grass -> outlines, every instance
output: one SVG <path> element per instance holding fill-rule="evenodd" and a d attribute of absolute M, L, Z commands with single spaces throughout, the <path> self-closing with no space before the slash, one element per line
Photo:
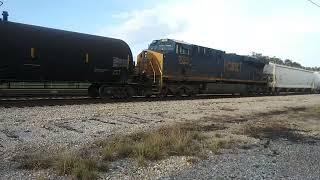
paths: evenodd
<path fill-rule="evenodd" d="M 54 157 L 42 152 L 36 152 L 34 153 L 29 153 L 22 155 L 16 156 L 15 159 L 21 162 L 20 167 L 20 168 L 24 169 L 33 170 L 46 169 L 52 166 L 54 162 Z"/>
<path fill-rule="evenodd" d="M 92 180 L 97 179 L 98 166 L 96 161 L 89 159 L 85 159 L 81 158 L 75 154 L 65 154 L 50 156 L 46 153 L 40 152 L 30 154 L 26 154 L 15 158 L 20 161 L 21 165 L 20 168 L 31 170 L 36 170 L 52 168 L 56 170 L 57 174 L 62 176 L 69 175 L 73 177 L 73 179 L 82 180 Z"/>
<path fill-rule="evenodd" d="M 129 158 L 135 159 L 140 166 L 146 166 L 148 161 L 154 161 L 164 159 L 173 156 L 185 156 L 202 159 L 207 157 L 207 152 L 210 151 L 217 153 L 224 148 L 229 148 L 231 143 L 225 139 L 223 139 L 221 134 L 215 134 L 210 137 L 207 133 L 207 129 L 203 130 L 204 126 L 200 126 L 196 124 L 189 123 L 187 124 L 178 124 L 174 126 L 164 127 L 154 131 L 137 133 L 129 135 L 124 135 L 111 138 L 97 143 L 92 147 L 86 148 L 80 152 L 76 153 L 65 153 L 48 156 L 48 153 L 41 153 L 28 154 L 19 159 L 22 168 L 38 170 L 51 168 L 55 170 L 57 174 L 63 176 L 67 175 L 79 180 L 96 179 L 98 178 L 98 173 L 108 169 L 107 164 L 110 162 L 122 159 Z M 208 127 L 213 128 L 210 124 Z M 89 157 L 96 157 L 94 158 L 87 158 Z"/>
<path fill-rule="evenodd" d="M 320 106 L 316 106 L 318 107 L 315 107 L 315 111 L 320 114 Z"/>
<path fill-rule="evenodd" d="M 141 165 L 145 165 L 147 160 L 158 160 L 166 158 L 170 156 L 191 156 L 201 158 L 201 159 L 206 158 L 206 151 L 208 150 L 217 154 L 222 149 L 230 148 L 235 142 L 227 139 L 223 139 L 221 134 L 215 134 L 212 138 L 206 135 L 202 132 L 204 127 L 196 124 L 188 123 L 186 124 L 181 124 L 174 126 L 164 127 L 152 132 L 139 133 L 132 135 L 113 138 L 103 145 L 103 155 L 105 160 L 113 161 L 125 158 L 134 158 Z"/>
<path fill-rule="evenodd" d="M 235 142 L 233 140 L 229 139 L 220 139 L 215 138 L 211 139 L 208 143 L 208 149 L 212 151 L 215 154 L 219 154 L 222 148 L 223 149 L 230 149 Z"/>
<path fill-rule="evenodd" d="M 64 154 L 55 160 L 55 162 L 53 168 L 57 171 L 58 175 L 64 176 L 65 175 L 70 175 L 75 179 L 82 180 L 86 180 L 97 179 L 98 177 L 98 168 L 97 161 L 96 161 L 92 159 L 84 159 L 74 154 Z"/>
<path fill-rule="evenodd" d="M 39 176 L 35 179 L 38 180 L 48 180 L 48 178 L 43 176 Z"/>
<path fill-rule="evenodd" d="M 131 157 L 137 160 L 141 165 L 145 164 L 145 160 L 159 160 L 165 158 L 169 156 L 196 156 L 200 152 L 202 152 L 202 145 L 201 141 L 205 137 L 198 131 L 189 129 L 184 126 L 178 127 L 169 127 L 161 128 L 153 132 L 149 132 L 120 137 L 117 137 L 106 143 L 103 151 L 103 155 L 105 160 L 113 161 L 119 159 Z"/>
<path fill-rule="evenodd" d="M 314 116 L 319 118 L 320 114 L 320 106 L 316 106 L 316 107 L 310 109 L 309 112 L 311 115 L 315 115 Z"/>

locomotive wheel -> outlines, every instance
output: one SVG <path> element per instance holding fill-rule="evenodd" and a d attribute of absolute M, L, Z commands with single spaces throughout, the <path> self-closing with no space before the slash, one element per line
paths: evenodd
<path fill-rule="evenodd" d="M 182 89 L 178 89 L 175 94 L 175 96 L 182 97 L 184 94 L 184 89 L 180 88 Z"/>
<path fill-rule="evenodd" d="M 112 98 L 117 99 L 119 98 L 119 90 L 117 88 L 113 88 L 111 92 L 111 96 Z"/>
<path fill-rule="evenodd" d="M 127 92 L 125 87 L 121 87 L 120 90 L 120 99 L 124 99 L 128 98 Z"/>
<path fill-rule="evenodd" d="M 278 91 L 273 91 L 272 94 L 274 96 L 279 96 L 280 94 L 280 92 Z"/>
<path fill-rule="evenodd" d="M 99 89 L 98 85 L 90 85 L 90 87 L 88 89 L 88 95 L 93 98 L 99 97 Z"/>
<path fill-rule="evenodd" d="M 158 97 L 163 98 L 167 97 L 168 96 L 168 92 L 169 92 L 168 88 L 163 88 L 158 96 Z"/>
<path fill-rule="evenodd" d="M 110 96 L 112 93 L 112 88 L 104 85 L 105 86 L 101 86 L 99 89 L 99 94 L 101 98 L 108 98 L 112 97 Z"/>
<path fill-rule="evenodd" d="M 118 99 L 122 99 L 123 97 L 123 95 L 122 88 L 113 88 L 112 91 L 112 98 Z"/>
<path fill-rule="evenodd" d="M 111 94 L 112 94 L 112 98 L 119 99 L 124 99 L 132 97 L 134 94 L 134 90 L 130 92 L 129 93 L 128 88 L 124 87 L 120 87 L 116 88 L 113 88 Z"/>
<path fill-rule="evenodd" d="M 174 94 L 179 97 L 183 97 L 185 94 L 185 89 L 182 88 L 178 89 L 178 91 Z"/>
<path fill-rule="evenodd" d="M 240 96 L 241 96 L 245 97 L 249 95 L 249 92 L 247 90 L 242 92 L 241 91 Z"/>
<path fill-rule="evenodd" d="M 190 97 L 192 97 L 196 95 L 196 94 L 193 90 L 187 89 L 186 91 L 186 95 Z"/>
<path fill-rule="evenodd" d="M 131 87 L 127 87 L 125 90 L 127 98 L 132 98 L 135 94 L 135 90 Z"/>
<path fill-rule="evenodd" d="M 150 98 L 152 95 L 152 90 L 148 89 L 145 89 L 147 90 L 143 90 L 145 91 L 143 92 L 145 97 L 148 98 Z"/>

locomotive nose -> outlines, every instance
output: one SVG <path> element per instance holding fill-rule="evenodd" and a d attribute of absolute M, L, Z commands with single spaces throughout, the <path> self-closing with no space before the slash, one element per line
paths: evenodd
<path fill-rule="evenodd" d="M 140 75 L 143 71 L 144 72 L 148 75 L 159 75 L 162 70 L 163 58 L 163 54 L 149 50 L 144 50 L 138 55 L 137 60 L 137 66 L 138 72 Z"/>
<path fill-rule="evenodd" d="M 148 58 L 149 54 L 148 56 L 148 51 L 145 50 L 143 51 L 138 55 L 137 60 L 137 66 L 138 74 L 147 74 L 148 66 L 149 63 L 148 63 L 150 60 L 150 58 Z"/>
<path fill-rule="evenodd" d="M 148 61 L 149 60 L 148 57 L 148 51 L 143 51 L 141 55 L 142 55 L 142 61 Z"/>
<path fill-rule="evenodd" d="M 137 60 L 137 70 L 138 74 L 143 75 L 145 75 L 153 79 L 154 84 L 155 83 L 162 79 L 163 69 L 163 60 L 164 55 L 161 53 L 150 50 L 144 50 L 138 55 Z"/>

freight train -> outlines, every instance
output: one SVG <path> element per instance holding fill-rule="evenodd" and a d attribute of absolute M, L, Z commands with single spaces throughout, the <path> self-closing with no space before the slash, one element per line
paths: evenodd
<path fill-rule="evenodd" d="M 11 22 L 7 20 L 7 13 L 3 13 L 4 17 L 0 24 L 0 97 L 12 93 L 40 92 L 47 91 L 54 94 L 68 92 L 72 94 L 75 90 L 86 90 L 91 97 L 101 97 L 128 98 L 134 96 L 144 96 L 149 97 L 154 95 L 164 97 L 169 95 L 188 96 L 199 94 L 240 94 L 244 95 L 253 94 L 277 94 L 281 92 L 296 91 L 315 93 L 320 91 L 320 75 L 310 71 L 273 64 L 255 58 L 226 53 L 226 52 L 171 39 L 154 40 L 147 49 L 142 51 L 137 57 L 137 64 L 135 66 L 130 48 L 123 40 L 60 30 Z"/>

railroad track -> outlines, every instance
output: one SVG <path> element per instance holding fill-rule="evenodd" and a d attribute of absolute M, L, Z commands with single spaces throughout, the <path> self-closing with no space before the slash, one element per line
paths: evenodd
<path fill-rule="evenodd" d="M 238 98 L 241 96 L 223 95 L 197 95 L 199 96 L 187 97 L 183 97 L 169 96 L 164 98 L 152 97 L 148 98 L 142 97 L 135 97 L 128 99 L 109 99 L 93 98 L 85 96 L 67 97 L 4 97 L 0 98 L 0 107 L 4 107 L 8 108 L 13 107 L 24 107 L 47 106 L 51 106 L 72 105 L 95 104 L 111 103 L 132 102 L 139 102 L 162 101 L 167 101 L 184 100 L 205 99 L 228 98 Z"/>
<path fill-rule="evenodd" d="M 140 102 L 163 101 L 168 101 L 185 100 L 208 99 L 234 98 L 251 97 L 262 97 L 260 96 L 244 96 L 225 94 L 211 94 L 209 95 L 200 95 L 189 97 L 185 96 L 181 97 L 173 96 L 169 96 L 164 98 L 154 97 L 147 98 L 143 97 L 135 97 L 128 99 L 111 99 L 93 98 L 86 96 L 70 96 L 48 97 L 0 97 L 0 107 L 4 107 L 8 108 L 13 107 L 25 107 L 48 106 L 52 106 L 73 105 L 96 104 L 116 103 L 135 102 Z M 294 95 L 303 95 L 306 93 L 297 93 L 293 94 L 281 94 L 281 96 Z"/>
<path fill-rule="evenodd" d="M 52 97 L 48 97 L 42 96 L 44 97 L 1 97 L 0 100 L 0 107 L 24 107 L 45 106 L 51 106 L 68 105 L 85 104 L 94 103 L 98 103 L 98 101 L 102 101 L 102 99 L 96 99 L 84 96 L 66 96 Z"/>
<path fill-rule="evenodd" d="M 18 100 L 23 101 L 27 101 L 44 100 L 58 100 L 71 99 L 69 100 L 74 99 L 87 99 L 90 97 L 82 96 L 68 96 L 50 97 L 43 96 L 39 97 L 4 97 L 0 98 L 0 101 L 16 101 Z"/>

